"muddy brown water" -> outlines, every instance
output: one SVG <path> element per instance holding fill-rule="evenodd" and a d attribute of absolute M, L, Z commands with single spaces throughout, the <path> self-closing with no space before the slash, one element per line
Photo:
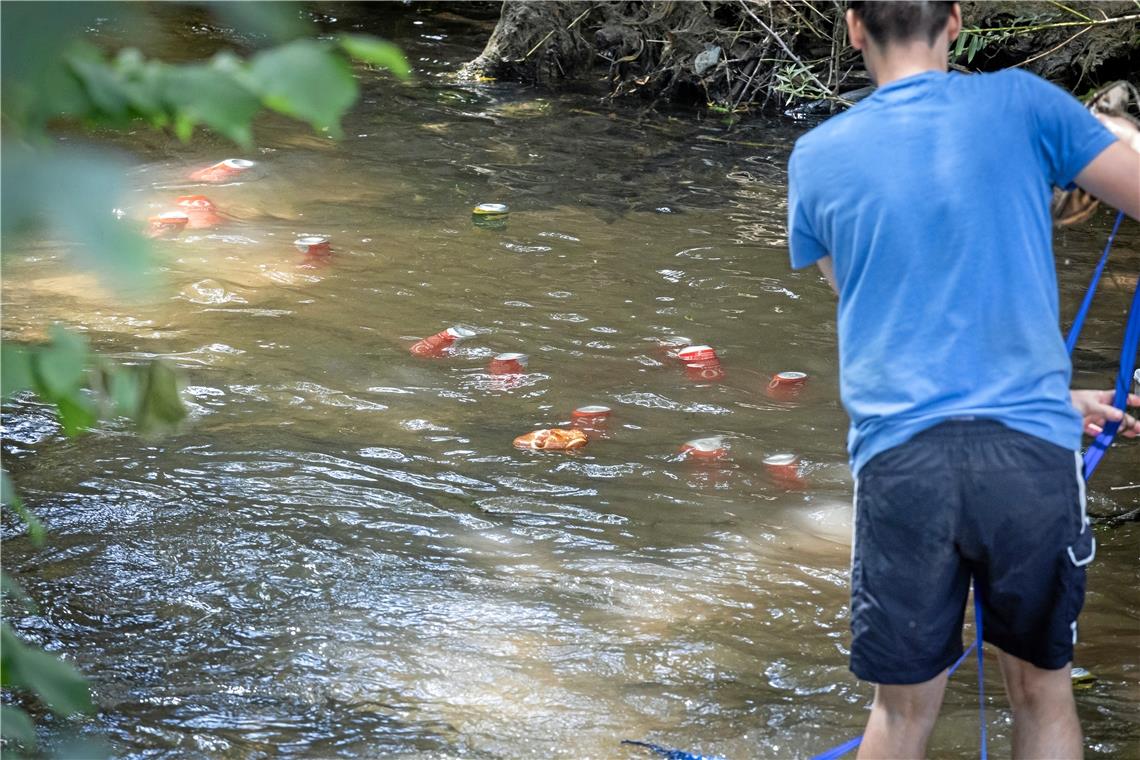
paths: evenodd
<path fill-rule="evenodd" d="M 645 757 L 619 740 L 644 739 L 728 758 L 805 757 L 859 734 L 872 692 L 845 670 L 851 484 L 843 448 L 846 418 L 837 400 L 834 300 L 817 273 L 789 271 L 784 240 L 785 158 L 806 123 L 756 119 L 730 130 L 715 121 L 607 106 L 592 92 L 547 93 L 510 84 L 457 82 L 450 73 L 478 52 L 486 27 L 435 6 L 389 6 L 382 12 L 328 11 L 322 21 L 334 31 L 366 22 L 404 46 L 419 73 L 404 87 L 362 69 L 363 97 L 339 143 L 273 118 L 258 129 L 257 180 L 201 189 L 233 218 L 221 230 L 158 243 L 155 253 L 165 284 L 142 301 L 127 301 L 71 269 L 53 240 L 26 241 L 6 251 L 3 288 L 5 336 L 33 335 L 50 319 L 83 329 L 98 349 L 126 362 L 165 355 L 182 367 L 192 417 L 181 431 L 158 440 L 141 439 L 116 426 L 66 441 L 40 406 L 18 402 L 4 414 L 5 462 L 52 534 L 37 551 L 6 522 L 4 563 L 40 602 L 40 613 L 11 620 L 24 635 L 72 661 L 90 676 L 101 711 L 94 720 L 45 728 L 44 741 L 58 747 L 72 733 L 106 742 L 113 757 Z M 1078 660 L 1101 680 L 1078 698 L 1090 756 L 1139 755 L 1140 525 L 1100 528 Z M 188 146 L 141 134 L 114 143 L 131 151 L 133 193 L 122 212 L 139 220 L 191 188 L 184 175 L 233 151 L 208 138 Z M 1137 225 L 1126 223 L 1077 359 L 1079 383 L 1108 386 L 1139 254 Z M 573 407 L 594 402 L 613 407 L 609 436 L 570 456 L 513 450 L 514 435 L 566 421 Z M 953 677 L 931 749 L 935 756 L 975 757 L 979 740 L 973 666 Z M 1090 225 L 1057 236 L 1064 314 L 1073 314 L 1112 218 L 1102 211 Z M 1091 487 L 1091 511 L 1117 514 L 1140 502 L 1140 447 L 1130 442 L 1113 449 Z M 683 335 L 718 348 L 727 374 L 721 384 L 694 384 L 655 351 L 656 339 Z M 167 51 L 192 59 L 226 43 L 228 33 L 172 14 L 153 23 Z M 480 331 L 450 359 L 414 359 L 411 342 L 458 322 Z M 674 460 L 682 442 L 714 433 L 727 436 L 732 461 L 709 469 Z M 793 491 L 767 474 L 760 460 L 782 450 L 800 454 L 809 486 Z M 1008 752 L 1010 716 L 990 658 L 990 750 Z M 322 267 L 304 267 L 289 243 L 299 233 L 331 234 L 335 253 Z M 531 371 L 512 386 L 482 372 L 495 351 L 528 352 Z M 807 391 L 793 403 L 764 395 L 770 372 L 809 372 Z M 511 204 L 505 229 L 473 227 L 469 209 L 480 201 Z"/>

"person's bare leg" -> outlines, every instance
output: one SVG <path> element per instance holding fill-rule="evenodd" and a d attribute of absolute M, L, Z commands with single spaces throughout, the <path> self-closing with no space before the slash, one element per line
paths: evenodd
<path fill-rule="evenodd" d="M 1071 662 L 1056 670 L 1044 670 L 999 649 L 999 661 L 1013 713 L 1013 757 L 1017 760 L 1024 758 L 1052 758 L 1056 760 L 1070 760 L 1083 758 L 1082 736 L 1071 685 Z"/>
<path fill-rule="evenodd" d="M 898 760 L 905 758 L 920 758 L 924 756 L 927 743 L 940 709 L 948 674 L 944 672 L 932 680 L 912 685 L 876 685 L 875 698 L 858 754 L 860 760 L 879 758 Z"/>

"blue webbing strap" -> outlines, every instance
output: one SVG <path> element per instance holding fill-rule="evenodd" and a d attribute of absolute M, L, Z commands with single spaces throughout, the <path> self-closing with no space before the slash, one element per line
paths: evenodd
<path fill-rule="evenodd" d="M 625 739 L 620 742 L 624 744 L 642 747 L 658 755 L 666 760 L 720 760 L 718 759 L 689 753 L 682 750 L 669 748 L 648 742 Z"/>
<path fill-rule="evenodd" d="M 1130 309 L 1121 350 L 1121 359 L 1116 381 L 1113 406 L 1123 411 L 1126 409 L 1128 393 L 1140 343 L 1140 278 L 1138 278 Z M 1085 452 L 1084 459 L 1084 476 L 1086 481 L 1090 478 L 1116 434 L 1120 425 L 1120 421 L 1109 421 Z"/>
<path fill-rule="evenodd" d="M 1066 350 L 1071 355 L 1078 339 L 1105 266 L 1116 234 L 1124 217 L 1124 213 L 1119 211 L 1101 257 L 1095 269 L 1087 291 L 1075 317 L 1066 340 Z"/>
<path fill-rule="evenodd" d="M 985 712 L 984 665 L 983 613 L 979 590 L 976 577 L 975 576 L 974 589 L 974 602 L 977 651 L 978 681 L 979 717 L 980 727 L 980 760 L 987 760 L 987 726 Z"/>

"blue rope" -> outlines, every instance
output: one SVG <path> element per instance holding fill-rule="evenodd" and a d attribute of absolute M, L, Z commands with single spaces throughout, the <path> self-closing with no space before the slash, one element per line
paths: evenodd
<path fill-rule="evenodd" d="M 1137 358 L 1137 353 L 1140 348 L 1140 278 L 1138 278 L 1130 309 L 1121 350 L 1121 359 L 1116 380 L 1113 406 L 1123 411 L 1126 409 L 1128 392 Z M 1087 481 L 1092 475 L 1114 438 L 1120 426 L 1120 421 L 1113 420 L 1106 423 L 1102 431 L 1087 449 L 1084 456 L 1084 476 Z"/>
<path fill-rule="evenodd" d="M 625 739 L 621 743 L 645 748 L 658 755 L 666 760 L 721 760 L 718 758 L 714 758 L 710 756 L 696 755 L 677 749 L 673 749 L 647 742 Z"/>
<path fill-rule="evenodd" d="M 1077 342 L 1107 260 L 1117 232 L 1124 217 L 1122 210 L 1117 216 L 1101 257 L 1095 269 L 1087 291 L 1075 317 L 1066 340 L 1066 350 L 1071 355 Z"/>
<path fill-rule="evenodd" d="M 987 760 L 987 726 L 985 712 L 984 664 L 983 612 L 977 579 L 975 576 L 974 591 L 974 604 L 977 651 L 978 683 L 979 718 L 980 726 L 980 754 L 981 760 Z"/>

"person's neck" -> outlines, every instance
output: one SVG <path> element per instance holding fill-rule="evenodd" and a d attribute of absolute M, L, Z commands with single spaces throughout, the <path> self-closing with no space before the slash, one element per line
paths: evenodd
<path fill-rule="evenodd" d="M 877 86 L 882 87 L 892 82 L 929 71 L 948 72 L 947 55 L 944 49 L 916 42 L 905 46 L 893 45 L 882 51 L 868 52 L 865 59 L 870 73 Z"/>

